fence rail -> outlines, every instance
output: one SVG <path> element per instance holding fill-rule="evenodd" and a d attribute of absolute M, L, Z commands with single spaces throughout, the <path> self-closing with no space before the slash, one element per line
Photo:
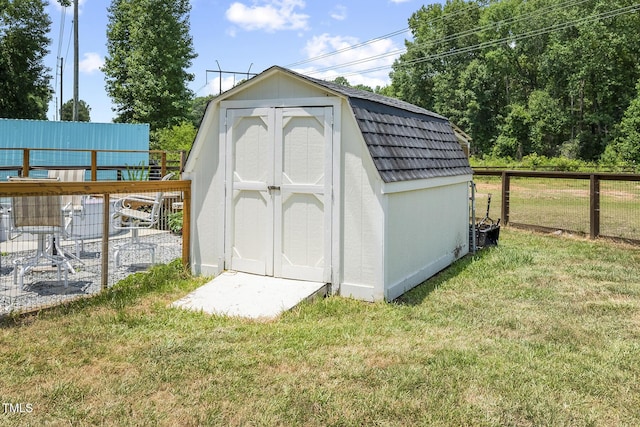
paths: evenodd
<path fill-rule="evenodd" d="M 504 225 L 545 230 L 562 230 L 587 235 L 593 238 L 604 237 L 640 243 L 640 183 L 640 174 L 611 173 L 561 172 L 475 169 L 473 174 L 480 194 L 489 193 L 499 185 L 500 217 Z"/>
<path fill-rule="evenodd" d="M 179 180 L 158 181 L 6 182 L 0 182 L 0 316 L 12 312 L 25 312 L 39 309 L 81 297 L 93 295 L 111 286 L 131 273 L 145 269 L 154 262 L 166 263 L 180 257 L 185 268 L 189 267 L 191 181 Z M 43 244 L 27 230 L 21 234 L 15 223 L 15 212 L 11 211 L 16 199 L 36 202 L 42 200 L 36 196 L 82 197 L 83 209 L 69 216 L 74 229 L 63 237 L 47 236 L 46 253 L 42 250 Z M 120 265 L 116 256 L 120 248 L 133 241 L 133 232 L 123 229 L 114 229 L 113 213 L 116 200 L 127 195 L 143 195 L 154 196 L 163 193 L 158 224 L 140 233 L 139 239 L 154 249 L 151 256 L 134 250 L 122 251 Z M 63 282 L 58 269 L 58 278 L 47 263 L 46 254 L 56 252 L 59 248 L 69 260 L 68 270 L 75 270 Z M 182 233 L 173 232 L 168 225 L 168 217 L 180 209 L 182 213 Z M 45 265 L 30 269 L 27 275 L 21 263 L 39 256 L 39 251 L 45 254 Z M 142 205 L 132 208 L 144 211 L 146 207 Z M 16 280 L 18 272 L 22 272 L 21 280 Z M 55 239 L 61 240 L 56 244 Z"/>
<path fill-rule="evenodd" d="M 145 168 L 158 169 L 158 178 L 166 175 L 169 171 L 182 171 L 184 163 L 186 159 L 186 153 L 182 151 L 170 152 L 162 150 L 151 150 L 147 151 L 131 150 L 112 150 L 78 149 L 28 148 L 12 148 L 0 147 L 0 153 L 8 151 L 22 151 L 22 163 L 19 165 L 8 165 L 0 166 L 0 170 L 7 171 L 17 171 L 20 176 L 25 177 L 29 177 L 31 171 L 54 169 L 86 169 L 90 171 L 90 177 L 91 181 L 98 181 L 97 175 L 98 170 L 110 171 L 137 170 Z M 90 155 L 90 163 L 82 165 L 34 165 L 31 160 L 33 152 L 52 152 L 85 153 Z M 157 162 L 157 165 L 108 165 L 100 164 L 100 155 L 108 154 L 110 153 L 126 153 L 135 154 L 146 153 Z"/>

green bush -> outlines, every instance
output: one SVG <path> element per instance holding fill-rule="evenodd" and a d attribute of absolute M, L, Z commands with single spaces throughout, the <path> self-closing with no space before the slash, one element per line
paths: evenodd
<path fill-rule="evenodd" d="M 598 163 L 564 157 L 548 157 L 534 153 L 523 157 L 520 161 L 512 159 L 511 157 L 487 156 L 482 158 L 472 157 L 470 159 L 471 166 L 474 167 L 521 170 L 538 170 L 561 171 L 614 171 L 629 170 L 629 164 L 618 162 L 608 162 L 604 160 Z"/>
<path fill-rule="evenodd" d="M 168 224 L 171 231 L 177 234 L 181 234 L 183 226 L 183 211 L 181 210 L 176 212 L 170 213 L 168 216 Z"/>

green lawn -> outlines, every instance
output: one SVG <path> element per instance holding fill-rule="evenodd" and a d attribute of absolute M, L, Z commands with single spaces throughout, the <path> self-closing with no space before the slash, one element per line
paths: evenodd
<path fill-rule="evenodd" d="M 640 425 L 640 248 L 607 243 L 545 236 L 503 228 L 499 246 L 465 258 L 394 303 L 368 303 L 335 297 L 308 303 L 268 323 L 216 317 L 166 307 L 202 282 L 182 276 L 177 263 L 138 275 L 98 298 L 23 318 L 5 320 L 0 329 L 0 399 L 4 403 L 29 405 L 26 412 L 0 414 L 0 425 L 74 425 L 369 426 L 445 426 L 546 425 L 587 426 Z"/>

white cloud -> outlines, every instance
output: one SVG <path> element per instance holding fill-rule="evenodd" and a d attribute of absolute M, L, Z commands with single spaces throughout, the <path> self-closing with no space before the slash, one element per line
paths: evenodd
<path fill-rule="evenodd" d="M 347 18 L 347 8 L 342 5 L 338 5 L 334 7 L 334 8 L 330 13 L 331 18 L 341 21 Z"/>
<path fill-rule="evenodd" d="M 231 76 L 223 77 L 221 81 L 220 76 L 218 76 L 208 82 L 206 88 L 206 94 L 217 95 L 228 90 L 232 88 L 243 80 L 243 76 Z"/>
<path fill-rule="evenodd" d="M 104 59 L 98 54 L 93 52 L 89 52 L 84 54 L 84 58 L 79 63 L 79 70 L 85 73 L 90 74 L 99 70 L 104 64 Z"/>
<path fill-rule="evenodd" d="M 353 49 L 347 48 L 362 43 L 358 38 L 346 36 L 332 36 L 327 33 L 311 38 L 304 48 L 307 58 L 316 58 L 337 51 L 343 51 L 337 54 L 326 56 L 313 61 L 312 65 L 295 70 L 301 73 L 327 80 L 332 80 L 340 76 L 345 77 L 351 85 L 363 84 L 373 88 L 390 84 L 389 73 L 394 60 L 399 56 L 402 48 L 397 46 L 389 39 L 378 40 Z M 366 71 L 379 67 L 383 69 L 375 71 Z"/>
<path fill-rule="evenodd" d="M 225 14 L 227 20 L 247 31 L 262 30 L 269 32 L 281 30 L 303 30 L 308 28 L 309 15 L 296 12 L 296 8 L 304 9 L 305 5 L 304 0 L 268 0 L 259 5 L 256 3 L 250 6 L 248 6 L 240 2 L 235 2 L 230 5 Z"/>
<path fill-rule="evenodd" d="M 401 3 L 406 3 L 411 1 L 413 0 L 391 0 L 392 3 L 400 4 Z"/>

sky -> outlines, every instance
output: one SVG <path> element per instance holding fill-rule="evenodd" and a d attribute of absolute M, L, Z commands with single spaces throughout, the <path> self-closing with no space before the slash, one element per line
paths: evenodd
<path fill-rule="evenodd" d="M 443 0 L 191 0 L 190 27 L 194 50 L 197 55 L 188 71 L 196 76 L 189 86 L 196 96 L 215 95 L 230 88 L 251 73 L 258 73 L 276 64 L 313 77 L 330 80 L 342 75 L 352 84 L 363 84 L 372 87 L 389 85 L 390 66 L 404 48 L 404 41 L 411 38 L 408 28 L 408 20 L 423 4 L 444 3 Z M 91 122 L 111 123 L 115 115 L 110 98 L 106 95 L 104 74 L 100 70 L 107 52 L 106 31 L 111 0 L 79 0 L 78 26 L 79 30 L 79 99 L 89 104 Z M 73 98 L 73 7 L 61 8 L 56 0 L 50 0 L 47 10 L 52 20 L 50 53 L 45 59 L 45 65 L 51 69 L 52 85 L 55 91 L 47 115 L 50 120 L 57 120 L 56 107 L 60 105 L 61 81 L 63 102 Z M 223 73 L 221 81 L 218 70 L 238 72 L 238 75 Z M 63 64 L 60 74 L 60 57 Z M 345 49 L 361 44 L 358 48 Z M 339 54 L 326 55 L 342 50 Z"/>

